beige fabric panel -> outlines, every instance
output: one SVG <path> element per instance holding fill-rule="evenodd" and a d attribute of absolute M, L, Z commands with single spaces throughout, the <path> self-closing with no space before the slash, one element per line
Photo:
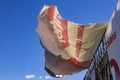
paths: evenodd
<path fill-rule="evenodd" d="M 102 22 L 104 23 L 100 23 L 87 25 L 86 24 L 86 28 L 85 26 L 83 37 L 82 44 L 80 52 L 79 59 L 77 59 L 81 62 L 83 61 L 87 61 L 91 59 L 92 59 L 93 56 L 96 50 L 96 48 L 97 48 L 100 41 L 107 27 L 108 26 L 106 22 Z"/>
<path fill-rule="evenodd" d="M 69 21 L 68 24 L 68 28 L 67 26 L 68 32 L 69 42 L 69 46 L 63 50 L 67 53 L 67 55 L 71 57 L 69 58 L 74 57 L 75 57 L 76 45 L 76 40 L 77 38 L 78 26 L 79 28 L 78 24 L 76 24 L 72 22 Z M 64 54 L 63 53 L 63 55 L 64 55 Z M 64 56 L 64 58 L 65 58 L 65 57 Z"/>
<path fill-rule="evenodd" d="M 107 23 L 103 22 L 105 23 L 92 24 L 88 25 L 86 25 L 83 33 L 83 37 L 80 50 L 79 57 L 76 56 L 76 42 L 77 44 L 76 40 L 77 40 L 78 27 L 81 27 L 77 25 L 79 24 L 76 24 L 72 22 L 68 22 L 68 30 L 69 42 L 70 46 L 66 48 L 65 47 L 65 52 L 67 52 L 68 56 L 72 57 L 73 58 L 74 58 L 80 62 L 82 62 L 90 60 L 94 54 L 99 43 L 107 27 Z"/>

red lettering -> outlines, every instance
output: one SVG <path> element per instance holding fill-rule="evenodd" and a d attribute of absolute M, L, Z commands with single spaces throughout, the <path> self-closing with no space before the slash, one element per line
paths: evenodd
<path fill-rule="evenodd" d="M 79 57 L 79 55 L 81 47 L 83 35 L 84 30 L 84 26 L 80 26 L 79 24 L 78 30 L 76 43 L 76 52 L 75 53 L 76 57 Z"/>
<path fill-rule="evenodd" d="M 69 41 L 68 34 L 67 25 L 68 27 L 67 22 L 67 20 L 62 19 L 58 13 L 55 8 L 55 6 L 51 6 L 53 5 L 49 6 L 48 13 L 48 18 L 50 21 L 52 28 L 52 29 L 56 36 L 58 40 L 58 42 L 62 43 L 59 45 L 63 48 L 65 48 L 69 46 L 68 39 Z"/>
<path fill-rule="evenodd" d="M 59 19 L 61 23 L 61 27 L 63 28 L 62 36 L 63 34 L 62 39 L 63 41 L 64 39 L 65 43 L 62 43 L 62 47 L 66 48 L 67 46 L 68 48 L 69 44 L 68 40 L 69 40 L 68 36 L 68 32 L 67 25 L 68 27 L 67 22 L 67 20 L 61 19 Z"/>
<path fill-rule="evenodd" d="M 115 31 L 109 39 L 108 39 L 107 43 L 107 47 L 109 47 L 116 38 L 117 36 Z"/>

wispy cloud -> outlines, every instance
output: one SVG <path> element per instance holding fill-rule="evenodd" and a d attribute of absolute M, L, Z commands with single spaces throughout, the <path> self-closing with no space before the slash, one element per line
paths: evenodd
<path fill-rule="evenodd" d="M 39 76 L 38 79 L 42 79 L 43 76 Z"/>
<path fill-rule="evenodd" d="M 28 74 L 30 75 L 25 75 L 25 78 L 28 79 L 36 78 L 37 77 L 33 74 Z"/>
<path fill-rule="evenodd" d="M 42 75 L 38 76 L 34 74 L 29 74 L 25 75 L 25 78 L 28 79 L 33 79 L 37 78 L 35 79 L 44 80 L 42 79 L 47 80 L 52 80 L 53 78 L 52 77 L 48 75 L 44 76 Z"/>
<path fill-rule="evenodd" d="M 52 77 L 47 75 L 46 77 L 45 75 L 45 79 L 47 80 L 52 79 Z"/>

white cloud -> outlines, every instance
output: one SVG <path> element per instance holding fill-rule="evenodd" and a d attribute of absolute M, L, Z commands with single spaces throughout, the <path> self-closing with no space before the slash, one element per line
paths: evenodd
<path fill-rule="evenodd" d="M 38 79 L 42 79 L 42 75 L 41 77 L 40 75 Z"/>
<path fill-rule="evenodd" d="M 41 75 L 37 77 L 37 76 L 33 74 L 29 74 L 24 76 L 26 77 L 24 78 L 29 79 L 34 79 L 36 78 L 40 80 L 46 79 L 44 80 L 52 80 L 53 78 L 52 77 L 48 75 L 44 76 Z"/>
<path fill-rule="evenodd" d="M 28 79 L 36 78 L 37 77 L 33 74 L 28 74 L 30 75 L 25 75 L 25 78 Z"/>
<path fill-rule="evenodd" d="M 47 75 L 46 77 L 45 75 L 45 79 L 47 79 L 45 80 L 52 79 L 52 77 Z"/>

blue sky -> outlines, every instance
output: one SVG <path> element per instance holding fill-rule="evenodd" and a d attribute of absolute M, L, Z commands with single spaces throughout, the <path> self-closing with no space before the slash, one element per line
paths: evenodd
<path fill-rule="evenodd" d="M 39 42 L 39 38 L 37 33 L 35 31 L 38 22 L 37 19 L 39 13 L 44 4 L 53 4 L 57 6 L 60 13 L 63 18 L 74 22 L 82 24 L 95 23 L 104 21 L 108 21 L 111 16 L 116 4 L 117 0 L 0 0 L 0 80 L 83 80 L 86 71 L 83 71 L 77 74 L 63 78 L 64 79 L 53 78 L 51 77 L 45 72 L 44 67 L 44 50 L 41 46 Z"/>

